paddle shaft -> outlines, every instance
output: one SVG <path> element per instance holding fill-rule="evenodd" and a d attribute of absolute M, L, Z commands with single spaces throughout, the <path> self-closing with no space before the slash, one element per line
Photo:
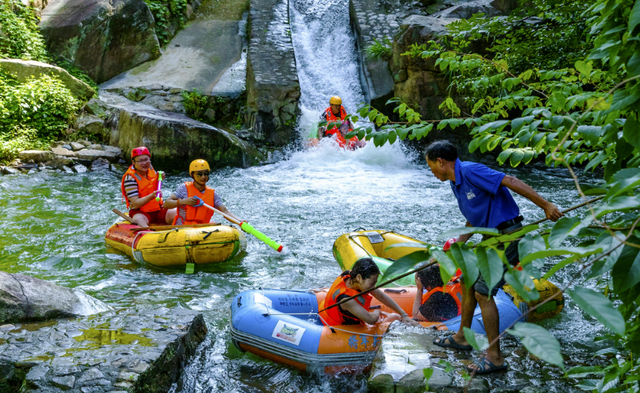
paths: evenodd
<path fill-rule="evenodd" d="M 202 204 L 207 208 L 212 210 L 215 212 L 220 214 L 228 220 L 233 223 L 237 225 L 241 225 L 241 222 L 240 222 L 226 214 L 215 208 L 205 203 Z"/>
<path fill-rule="evenodd" d="M 437 261 L 433 261 L 417 269 L 412 270 L 396 277 L 390 279 L 368 290 L 361 292 L 356 295 L 344 299 L 339 302 L 332 305 L 318 312 L 327 310 L 340 305 L 348 301 L 356 298 L 362 295 L 373 291 L 398 280 L 407 276 L 413 274 L 437 263 Z M 584 206 L 602 199 L 605 196 L 601 196 L 574 206 L 562 211 L 563 214 L 574 210 Z M 550 218 L 545 218 L 528 225 L 536 225 L 542 223 Z M 514 233 L 520 229 L 517 229 L 509 233 Z"/>

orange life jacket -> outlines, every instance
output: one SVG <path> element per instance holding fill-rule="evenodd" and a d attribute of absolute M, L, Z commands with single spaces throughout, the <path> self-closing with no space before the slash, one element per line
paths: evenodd
<path fill-rule="evenodd" d="M 155 170 L 151 167 L 149 168 L 146 178 L 139 175 L 132 164 L 125 173 L 122 178 L 121 187 L 122 194 L 128 209 L 130 208 L 130 202 L 126 194 L 124 186 L 125 178 L 129 175 L 133 177 L 137 184 L 138 188 L 138 195 L 140 199 L 158 190 L 158 176 Z M 144 212 L 153 212 L 161 209 L 162 202 L 162 198 L 158 202 L 154 198 L 138 209 Z"/>
<path fill-rule="evenodd" d="M 345 120 L 347 115 L 346 111 L 343 106 L 340 106 L 340 118 L 333 114 L 331 107 L 327 108 L 325 111 L 325 117 L 328 123 L 336 122 Z M 338 143 L 340 147 L 344 147 L 347 145 L 346 141 L 344 137 L 340 131 L 338 126 L 333 126 L 331 129 L 326 131 L 324 135 L 335 135 Z M 353 148 L 358 140 L 358 137 L 354 137 L 349 140 L 348 148 Z M 349 131 L 353 131 L 351 127 L 349 127 Z"/>
<path fill-rule="evenodd" d="M 461 313 L 461 304 L 462 298 L 461 287 L 459 282 L 449 283 L 443 287 L 437 287 L 428 292 L 423 294 L 422 301 L 422 305 L 428 300 L 430 296 L 436 292 L 443 292 L 449 294 L 453 298 L 456 303 L 458 310 L 458 315 L 462 314 Z"/>
<path fill-rule="evenodd" d="M 355 289 L 348 288 L 345 282 L 345 280 L 351 276 L 347 275 L 345 276 L 339 276 L 334 282 L 330 288 L 324 301 L 320 305 L 320 315 L 326 325 L 333 326 L 344 324 L 346 318 L 353 320 L 353 318 L 345 315 L 340 311 L 340 306 L 334 307 L 328 310 L 323 310 L 339 302 L 338 298 L 342 295 L 353 296 L 358 294 L 361 292 Z M 368 311 L 370 307 L 372 299 L 372 295 L 368 293 L 354 299 L 359 304 Z M 361 324 L 363 322 L 358 320 Z"/>
<path fill-rule="evenodd" d="M 181 225 L 188 225 L 205 223 L 209 223 L 214 211 L 209 209 L 204 206 L 196 207 L 194 206 L 184 205 L 179 208 L 186 208 L 186 220 Z M 215 190 L 207 186 L 203 194 L 195 186 L 193 182 L 185 182 L 185 184 L 189 197 L 197 196 L 210 206 L 214 207 L 214 198 Z M 181 215 L 177 214 L 173 221 L 173 225 L 177 225 L 178 219 L 179 221 Z"/>

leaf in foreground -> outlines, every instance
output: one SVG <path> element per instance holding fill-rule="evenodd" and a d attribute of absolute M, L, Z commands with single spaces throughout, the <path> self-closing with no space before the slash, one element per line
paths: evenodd
<path fill-rule="evenodd" d="M 558 366 L 564 371 L 564 367 L 560 344 L 557 339 L 553 336 L 545 329 L 535 324 L 520 322 L 515 325 L 513 329 L 508 330 L 508 333 L 520 337 L 523 344 L 529 352 L 547 362 Z"/>
<path fill-rule="evenodd" d="M 482 351 L 488 348 L 489 344 L 488 339 L 484 336 L 476 336 L 475 332 L 469 328 L 465 327 L 463 329 L 465 338 L 470 345 L 476 350 Z"/>
<path fill-rule="evenodd" d="M 624 335 L 625 331 L 625 322 L 623 317 L 619 311 L 613 307 L 609 299 L 600 293 L 587 288 L 577 287 L 569 293 L 572 298 L 582 309 L 595 318 L 609 329 L 620 335 Z"/>

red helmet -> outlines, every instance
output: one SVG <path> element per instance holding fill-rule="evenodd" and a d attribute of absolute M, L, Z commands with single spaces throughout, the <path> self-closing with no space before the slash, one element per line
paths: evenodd
<path fill-rule="evenodd" d="M 457 241 L 457 239 L 455 238 L 453 238 L 446 241 L 443 247 L 443 251 L 449 251 L 451 245 Z"/>
<path fill-rule="evenodd" d="M 133 149 L 131 153 L 131 157 L 132 159 L 138 156 L 142 155 L 146 155 L 150 156 L 150 153 L 147 147 L 141 146 L 142 147 L 137 147 Z"/>

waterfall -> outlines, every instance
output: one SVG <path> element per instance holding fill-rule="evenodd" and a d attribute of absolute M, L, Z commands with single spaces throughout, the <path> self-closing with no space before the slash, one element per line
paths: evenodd
<path fill-rule="evenodd" d="M 349 14 L 349 0 L 290 0 L 289 12 L 292 38 L 301 92 L 300 104 L 301 116 L 298 122 L 298 131 L 302 138 L 306 138 L 317 122 L 322 111 L 328 107 L 330 96 L 339 95 L 348 114 L 355 114 L 359 105 L 365 101 L 360 80 L 355 38 L 350 25 Z"/>

